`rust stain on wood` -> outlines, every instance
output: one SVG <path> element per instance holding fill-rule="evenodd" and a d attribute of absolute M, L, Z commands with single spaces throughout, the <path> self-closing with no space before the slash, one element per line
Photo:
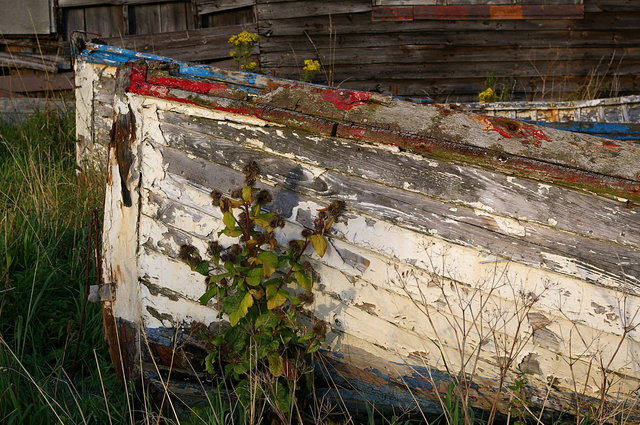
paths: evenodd
<path fill-rule="evenodd" d="M 136 360 L 139 354 L 137 349 L 138 333 L 136 328 L 130 323 L 114 316 L 111 300 L 102 302 L 102 314 L 105 338 L 107 342 L 111 360 L 119 382 L 123 385 L 131 379 L 137 374 L 137 364 Z"/>
<path fill-rule="evenodd" d="M 123 205 L 127 207 L 131 207 L 131 195 L 127 183 L 129 176 L 131 166 L 133 162 L 132 146 L 136 139 L 136 124 L 134 115 L 130 107 L 126 114 L 117 114 L 110 133 L 110 149 L 114 149 L 119 172 L 121 183 Z"/>

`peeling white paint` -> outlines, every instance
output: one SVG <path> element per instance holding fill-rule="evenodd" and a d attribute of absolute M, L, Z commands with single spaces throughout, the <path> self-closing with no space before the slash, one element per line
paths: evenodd
<path fill-rule="evenodd" d="M 538 183 L 538 187 L 537 192 L 539 195 L 547 195 L 550 193 L 551 187 L 551 186 L 546 184 Z"/>
<path fill-rule="evenodd" d="M 494 221 L 501 231 L 507 234 L 512 235 L 519 236 L 523 237 L 526 236 L 526 228 L 522 225 L 516 220 L 504 217 L 492 215 L 482 210 L 477 210 L 473 210 L 477 216 L 483 216 L 488 217 Z"/>

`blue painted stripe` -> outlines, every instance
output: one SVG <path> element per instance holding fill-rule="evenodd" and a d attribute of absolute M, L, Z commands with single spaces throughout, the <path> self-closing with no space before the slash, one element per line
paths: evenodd
<path fill-rule="evenodd" d="M 527 122 L 547 127 L 568 131 L 586 134 L 619 140 L 640 141 L 640 124 L 630 123 L 612 123 L 590 122 L 556 122 L 532 121 L 524 120 Z"/>
<path fill-rule="evenodd" d="M 166 57 L 145 53 L 138 52 L 118 47 L 89 43 L 87 49 L 80 53 L 86 62 L 102 64 L 116 67 L 120 65 L 140 59 L 158 61 L 179 64 L 177 77 L 184 78 L 223 82 L 236 89 L 251 93 L 259 93 L 260 89 L 254 87 L 258 74 L 252 73 L 241 73 L 242 77 L 236 77 L 223 74 L 220 69 L 207 65 L 201 65 L 178 61 Z"/>

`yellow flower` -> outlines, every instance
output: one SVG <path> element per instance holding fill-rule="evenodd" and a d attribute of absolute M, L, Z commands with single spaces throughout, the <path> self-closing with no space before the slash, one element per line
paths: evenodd
<path fill-rule="evenodd" d="M 257 67 L 257 63 L 254 61 L 241 65 L 241 69 L 245 71 L 252 71 Z"/>
<path fill-rule="evenodd" d="M 316 71 L 320 70 L 321 66 L 319 62 L 315 60 L 310 59 L 306 59 L 305 61 L 304 59 L 304 65 L 303 70 L 306 71 Z"/>
<path fill-rule="evenodd" d="M 488 88 L 478 94 L 479 102 L 481 103 L 490 102 L 494 100 L 495 94 L 493 89 L 492 88 Z"/>
<path fill-rule="evenodd" d="M 231 44 L 235 46 L 252 45 L 256 43 L 260 40 L 260 36 L 256 33 L 252 33 L 245 31 L 239 32 L 239 34 L 231 36 L 228 41 Z"/>

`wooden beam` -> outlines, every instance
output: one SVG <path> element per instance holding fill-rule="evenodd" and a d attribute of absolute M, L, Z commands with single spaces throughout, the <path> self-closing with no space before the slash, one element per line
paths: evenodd
<path fill-rule="evenodd" d="M 514 19 L 518 20 L 529 19 L 578 19 L 584 17 L 584 5 L 477 5 L 436 5 L 414 6 L 375 6 L 372 11 L 372 20 L 377 21 L 412 20 L 473 20 L 496 19 Z"/>

